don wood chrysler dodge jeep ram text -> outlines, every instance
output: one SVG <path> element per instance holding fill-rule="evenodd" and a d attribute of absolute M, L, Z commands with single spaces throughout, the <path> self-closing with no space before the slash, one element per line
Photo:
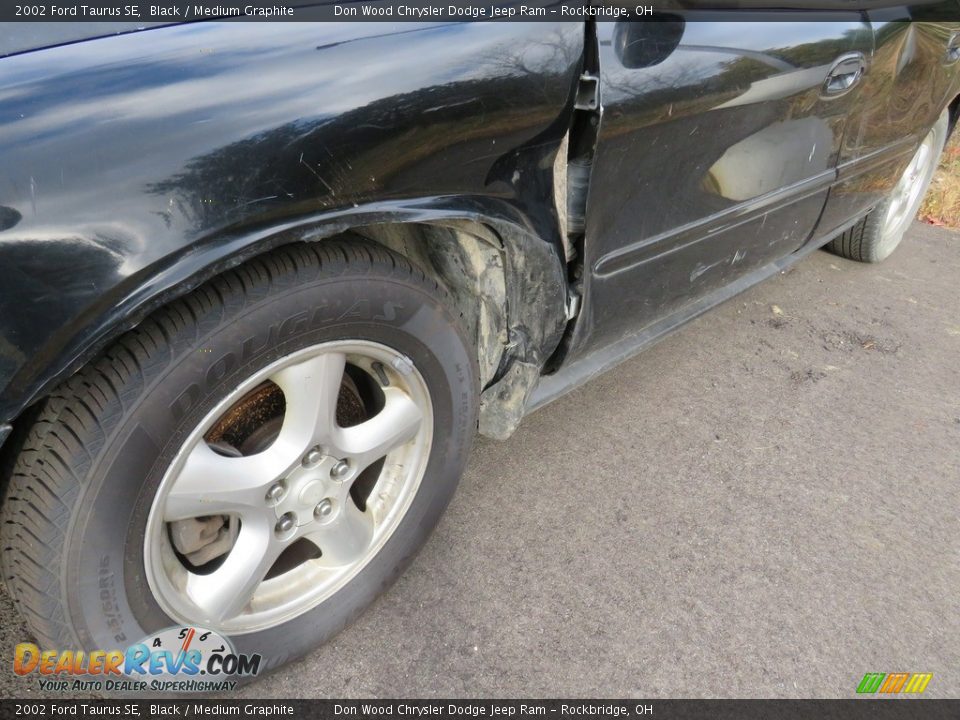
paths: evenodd
<path fill-rule="evenodd" d="M 958 113 L 960 25 L 954 1 L 803 12 L 786 2 L 748 15 L 683 9 L 643 22 L 369 24 L 200 22 L 142 29 L 83 23 L 0 32 L 0 424 L 3 438 L 2 571 L 8 590 L 41 647 L 114 649 L 176 625 L 209 628 L 232 639 L 238 653 L 261 653 L 265 670 L 298 657 L 339 631 L 401 573 L 436 523 L 461 477 L 475 433 L 505 439 L 529 411 L 613 366 L 676 327 L 823 246 L 853 261 L 878 262 L 895 250 L 915 214 Z"/>

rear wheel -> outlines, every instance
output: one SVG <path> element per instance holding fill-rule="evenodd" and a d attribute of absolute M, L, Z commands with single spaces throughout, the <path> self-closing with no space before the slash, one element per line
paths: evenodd
<path fill-rule="evenodd" d="M 27 438 L 12 477 L 3 510 L 3 569 L 10 593 L 37 638 L 49 648 L 122 648 L 173 624 L 214 629 L 232 638 L 238 651 L 261 653 L 266 668 L 278 666 L 326 640 L 373 600 L 399 574 L 425 540 L 452 495 L 464 467 L 476 425 L 477 385 L 476 356 L 444 302 L 444 292 L 400 257 L 373 245 L 289 246 L 229 272 L 144 322 L 50 398 Z"/>
<path fill-rule="evenodd" d="M 889 196 L 856 224 L 826 246 L 831 252 L 846 258 L 863 262 L 880 262 L 895 250 L 915 217 L 936 170 L 940 156 L 946 143 L 949 125 L 949 113 L 944 111 L 937 122 L 924 139 Z"/>

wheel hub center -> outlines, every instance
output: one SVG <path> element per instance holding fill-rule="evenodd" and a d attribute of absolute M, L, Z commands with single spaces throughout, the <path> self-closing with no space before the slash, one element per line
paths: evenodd
<path fill-rule="evenodd" d="M 333 479 L 331 468 L 341 461 L 334 457 L 323 455 L 314 459 L 313 463 L 305 463 L 288 474 L 283 482 L 289 487 L 289 491 L 284 493 L 273 507 L 273 511 L 278 519 L 288 516 L 296 519 L 296 525 L 301 527 L 315 523 L 325 524 L 334 519 L 337 514 L 336 509 L 344 500 L 349 490 L 349 484 Z M 318 507 L 326 502 L 325 512 L 318 512 Z M 268 493 L 267 502 L 272 501 Z"/>
<path fill-rule="evenodd" d="M 305 484 L 299 492 L 299 501 L 302 507 L 312 509 L 325 497 L 325 491 L 322 483 L 316 479 Z"/>

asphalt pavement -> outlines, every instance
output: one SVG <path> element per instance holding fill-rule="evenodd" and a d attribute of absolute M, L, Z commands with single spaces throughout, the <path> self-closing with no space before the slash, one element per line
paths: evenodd
<path fill-rule="evenodd" d="M 861 265 L 821 252 L 711 312 L 625 364 L 530 416 L 506 443 L 480 439 L 456 497 L 439 527 L 408 573 L 351 627 L 305 659 L 260 680 L 231 697 L 473 697 L 586 696 L 693 697 L 851 697 L 864 672 L 933 672 L 926 697 L 960 697 L 960 233 L 917 224 L 897 252 L 881 266 Z M 0 599 L 0 697 L 43 695 L 11 671 L 13 646 L 28 637 L 5 594 Z"/>

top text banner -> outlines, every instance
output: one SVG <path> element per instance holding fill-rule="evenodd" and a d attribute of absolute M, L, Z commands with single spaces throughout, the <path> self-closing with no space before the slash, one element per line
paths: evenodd
<path fill-rule="evenodd" d="M 703 21 L 746 20 L 770 20 L 772 7 L 789 10 L 792 20 L 826 21 L 834 11 L 869 10 L 904 4 L 887 0 L 793 0 L 789 2 L 771 2 L 767 0 L 664 0 L 631 2 L 627 0 L 526 0 L 522 2 L 445 0 L 276 0 L 214 0 L 210 2 L 111 0 L 75 0 L 31 1 L 5 0 L 0 5 L 0 22 L 13 24 L 0 27 L 0 35 L 18 32 L 15 23 L 104 23 L 104 34 L 134 30 L 147 25 L 226 19 L 245 21 L 355 22 L 360 21 L 391 22 L 536 21 L 582 21 L 592 18 L 598 20 L 653 21 L 669 18 L 671 11 L 693 12 Z M 914 19 L 960 21 L 960 4 L 933 0 L 914 0 L 911 4 Z"/>

